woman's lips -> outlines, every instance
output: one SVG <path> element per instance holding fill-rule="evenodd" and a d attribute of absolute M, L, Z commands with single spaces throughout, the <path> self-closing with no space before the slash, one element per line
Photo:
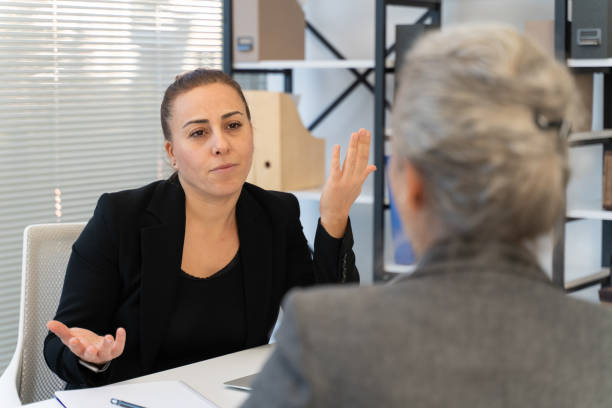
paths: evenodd
<path fill-rule="evenodd" d="M 229 171 L 238 165 L 233 163 L 227 163 L 229 164 L 224 164 L 216 167 L 211 170 L 211 172 L 224 172 Z"/>

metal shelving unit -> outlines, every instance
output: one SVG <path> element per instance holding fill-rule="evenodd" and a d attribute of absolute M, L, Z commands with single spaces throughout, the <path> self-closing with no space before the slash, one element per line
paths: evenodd
<path fill-rule="evenodd" d="M 223 0 L 223 20 L 224 28 L 223 39 L 224 43 L 223 52 L 223 71 L 231 75 L 235 73 L 265 73 L 280 74 L 284 76 L 284 92 L 291 93 L 293 89 L 293 69 L 347 69 L 354 77 L 353 82 L 330 103 L 307 127 L 309 131 L 313 131 L 329 114 L 360 85 L 364 86 L 374 94 L 374 87 L 367 78 L 374 69 L 374 61 L 368 60 L 349 60 L 318 30 L 307 20 L 305 28 L 332 54 L 335 59 L 325 60 L 295 60 L 263 61 L 252 63 L 233 63 L 232 11 L 233 0 Z M 384 104 L 385 108 L 390 108 L 390 103 L 385 100 Z"/>
<path fill-rule="evenodd" d="M 610 286 L 610 266 L 612 259 L 612 211 L 603 210 L 601 200 L 572 203 L 566 210 L 566 218 L 555 228 L 555 245 L 553 251 L 553 282 L 568 292 L 572 292 L 596 285 Z M 571 281 L 565 281 L 565 229 L 566 223 L 586 219 L 602 221 L 602 234 L 601 269 L 594 271 L 585 271 L 582 277 Z M 566 63 L 568 67 L 578 70 L 604 73 L 604 99 L 603 103 L 604 121 L 604 129 L 612 129 L 612 115 L 609 108 L 612 104 L 612 75 L 610 69 L 612 65 L 612 59 L 567 59 L 570 45 L 571 22 L 568 21 L 568 0 L 555 0 L 555 54 L 558 59 Z M 598 144 L 602 144 L 604 152 L 612 149 L 612 130 L 589 132 L 570 134 L 569 141 L 570 147 Z"/>
<path fill-rule="evenodd" d="M 386 7 L 390 5 L 407 6 L 425 8 L 426 12 L 414 23 L 425 23 L 428 19 L 432 25 L 440 25 L 441 9 L 441 0 L 376 0 L 376 13 L 375 17 L 376 25 L 375 50 L 375 108 L 373 133 L 374 137 L 374 163 L 379 170 L 374 173 L 374 206 L 373 210 L 374 220 L 373 261 L 374 281 L 383 281 L 388 280 L 400 273 L 410 273 L 415 268 L 409 265 L 385 265 L 384 258 L 384 244 L 385 211 L 389 208 L 385 201 L 385 123 L 386 73 L 393 71 L 385 66 L 385 58 L 395 49 L 394 44 L 390 48 L 386 48 Z"/>
<path fill-rule="evenodd" d="M 233 63 L 233 39 L 232 14 L 233 0 L 223 0 L 223 40 L 224 44 L 223 53 L 223 71 L 231 75 L 238 73 L 265 73 L 280 74 L 284 76 L 284 92 L 291 93 L 293 89 L 293 71 L 297 69 L 346 69 L 354 75 L 355 79 L 338 97 L 325 108 L 322 112 L 307 128 L 312 131 L 347 97 L 361 84 L 374 93 L 374 87 L 367 79 L 374 69 L 376 61 L 369 59 L 348 59 L 310 23 L 306 20 L 306 29 L 318 39 L 327 49 L 333 55 L 334 59 L 322 60 L 268 60 L 253 62 L 245 62 Z M 299 198 L 307 200 L 319 201 L 321 193 L 321 188 L 316 188 L 291 192 Z M 374 200 L 372 195 L 363 193 L 357 199 L 354 204 L 367 205 L 372 205 Z M 387 61 L 388 66 L 393 66 L 394 61 Z M 387 108 L 391 105 L 385 101 Z"/>
<path fill-rule="evenodd" d="M 239 71 L 250 69 L 260 70 L 267 69 L 352 69 L 365 69 L 374 68 L 374 60 L 265 60 L 267 61 L 234 63 L 234 68 Z"/>

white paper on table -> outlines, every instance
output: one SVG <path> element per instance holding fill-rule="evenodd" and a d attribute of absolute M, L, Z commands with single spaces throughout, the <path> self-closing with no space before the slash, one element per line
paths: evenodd
<path fill-rule="evenodd" d="M 111 397 L 149 408 L 163 408 L 172 407 L 195 408 L 219 408 L 215 404 L 181 381 L 156 381 L 152 382 L 113 385 L 77 390 L 55 391 L 55 398 L 66 408 L 79 408 L 83 407 L 94 408 L 112 408 L 117 406 L 110 403 Z"/>

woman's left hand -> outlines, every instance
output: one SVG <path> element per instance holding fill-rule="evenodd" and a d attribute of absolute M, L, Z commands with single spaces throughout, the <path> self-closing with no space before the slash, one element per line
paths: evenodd
<path fill-rule="evenodd" d="M 370 132 L 361 128 L 358 132 L 352 133 L 342 169 L 340 167 L 340 145 L 334 145 L 331 161 L 329 176 L 323 188 L 320 201 L 321 224 L 332 237 L 341 238 L 344 234 L 348 220 L 350 208 L 360 193 L 364 182 L 368 175 L 377 169 L 375 165 L 368 165 L 371 137 Z"/>

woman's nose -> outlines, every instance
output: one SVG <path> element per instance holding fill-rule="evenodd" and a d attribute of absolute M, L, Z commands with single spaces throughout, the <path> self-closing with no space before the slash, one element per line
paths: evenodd
<path fill-rule="evenodd" d="M 214 132 L 216 133 L 213 144 L 212 151 L 213 155 L 219 156 L 225 154 L 229 152 L 230 146 L 226 137 L 223 133 L 224 132 Z"/>

